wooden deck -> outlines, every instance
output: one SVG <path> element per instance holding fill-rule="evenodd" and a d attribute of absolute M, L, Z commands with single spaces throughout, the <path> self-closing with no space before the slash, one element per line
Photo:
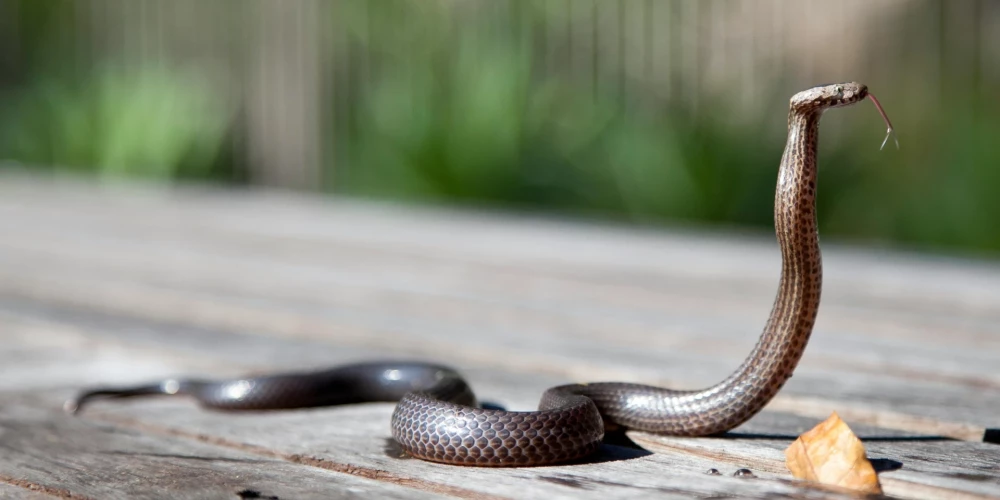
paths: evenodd
<path fill-rule="evenodd" d="M 177 375 L 215 377 L 316 367 L 385 357 L 445 361 L 466 373 L 481 398 L 514 409 L 533 409 L 545 387 L 572 381 L 625 380 L 690 389 L 715 382 L 732 370 L 750 350 L 769 310 L 778 276 L 778 248 L 769 236 L 637 230 L 519 217 L 427 210 L 275 193 L 106 187 L 3 175 L 0 186 L 0 498 L 543 498 L 742 497 L 847 498 L 847 494 L 794 481 L 784 466 L 783 450 L 794 438 L 836 410 L 864 440 L 887 495 L 908 498 L 1000 498 L 1000 410 L 1000 265 L 825 245 L 825 296 L 812 342 L 794 377 L 767 410 L 726 437 L 672 438 L 631 431 L 629 438 L 641 448 L 609 443 L 588 462 L 555 467 L 491 470 L 445 466 L 400 457 L 389 438 L 390 403 L 258 414 L 213 414 L 185 400 L 152 399 L 100 404 L 77 419 L 63 414 L 61 404 L 78 389 L 97 384 L 128 384 Z M 738 468 L 750 468 L 757 478 L 732 477 Z"/>

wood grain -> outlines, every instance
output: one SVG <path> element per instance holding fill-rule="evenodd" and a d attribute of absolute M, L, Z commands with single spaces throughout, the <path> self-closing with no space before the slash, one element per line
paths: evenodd
<path fill-rule="evenodd" d="M 400 458 L 387 443 L 390 403 L 247 416 L 206 412 L 184 401 L 154 400 L 96 406 L 78 420 L 60 412 L 61 402 L 83 385 L 134 383 L 181 375 L 223 377 L 329 365 L 374 358 L 413 358 L 450 363 L 466 373 L 481 398 L 513 409 L 532 409 L 544 388 L 569 381 L 624 380 L 691 388 L 715 382 L 734 368 L 750 349 L 770 306 L 777 277 L 777 250 L 767 235 L 727 235 L 640 230 L 513 216 L 297 197 L 281 193 L 95 186 L 72 180 L 46 180 L 0 175 L 0 401 L 0 496 L 237 498 L 238 487 L 281 498 L 370 496 L 603 498 L 640 496 L 841 497 L 842 493 L 792 481 L 779 454 L 795 436 L 837 410 L 887 469 L 879 473 L 887 494 L 907 498 L 1000 498 L 1000 446 L 981 441 L 986 430 L 1000 427 L 1000 267 L 992 263 L 825 246 L 826 285 L 816 332 L 795 376 L 766 411 L 724 438 L 686 440 L 636 433 L 603 447 L 599 456 L 582 464 L 496 471 L 448 467 Z M 753 481 L 729 475 L 743 466 L 756 472 Z M 713 467 L 727 475 L 705 475 Z"/>
<path fill-rule="evenodd" d="M 4 479 L 20 486 L 40 485 L 45 493 L 65 498 L 85 497 L 94 498 L 236 498 L 243 492 L 257 492 L 262 498 L 365 498 L 374 495 L 391 498 L 434 498 L 438 496 L 394 485 L 316 468 L 301 467 L 287 461 L 190 440 L 171 439 L 83 419 L 78 419 L 37 408 L 26 402 L 0 408 L 0 469 L 4 470 Z"/>

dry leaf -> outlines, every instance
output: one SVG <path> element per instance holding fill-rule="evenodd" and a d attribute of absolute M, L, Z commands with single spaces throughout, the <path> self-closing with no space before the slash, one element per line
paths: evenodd
<path fill-rule="evenodd" d="M 865 449 L 860 440 L 840 418 L 837 414 L 833 413 L 828 419 L 802 435 L 785 450 L 786 463 L 793 476 L 798 478 L 851 489 L 867 493 L 882 494 L 877 475 L 871 463 L 867 458 Z"/>

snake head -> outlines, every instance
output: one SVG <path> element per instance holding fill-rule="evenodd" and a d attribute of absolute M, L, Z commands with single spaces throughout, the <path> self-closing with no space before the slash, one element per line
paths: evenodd
<path fill-rule="evenodd" d="M 791 109 L 801 112 L 817 111 L 854 104 L 868 97 L 868 90 L 866 85 L 855 82 L 831 84 L 814 87 L 795 94 L 790 101 Z"/>

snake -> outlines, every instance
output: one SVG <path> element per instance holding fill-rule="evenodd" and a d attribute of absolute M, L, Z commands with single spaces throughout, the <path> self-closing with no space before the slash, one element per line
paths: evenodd
<path fill-rule="evenodd" d="M 280 410 L 379 401 L 397 402 L 391 418 L 391 435 L 408 454 L 424 460 L 456 465 L 483 466 L 535 466 L 577 461 L 597 451 L 608 428 L 620 428 L 680 436 L 707 436 L 725 433 L 752 418 L 778 393 L 796 368 L 810 338 L 820 305 L 822 269 L 816 214 L 817 147 L 820 118 L 827 109 L 849 106 L 870 97 L 888 127 L 886 141 L 894 130 L 880 104 L 864 84 L 851 82 L 818 86 L 797 93 L 790 99 L 787 142 L 779 165 L 774 202 L 774 225 L 782 260 L 778 288 L 769 317 L 755 346 L 739 367 L 721 382 L 701 390 L 674 390 L 641 384 L 614 382 L 563 385 L 546 390 L 536 411 L 513 411 L 479 406 L 469 384 L 453 368 L 425 362 L 378 361 L 352 364 L 322 371 L 280 374 L 217 381 L 174 378 L 147 385 L 122 388 L 100 388 L 84 391 L 64 405 L 74 415 L 94 399 L 116 399 L 147 395 L 185 395 L 214 410 Z"/>

